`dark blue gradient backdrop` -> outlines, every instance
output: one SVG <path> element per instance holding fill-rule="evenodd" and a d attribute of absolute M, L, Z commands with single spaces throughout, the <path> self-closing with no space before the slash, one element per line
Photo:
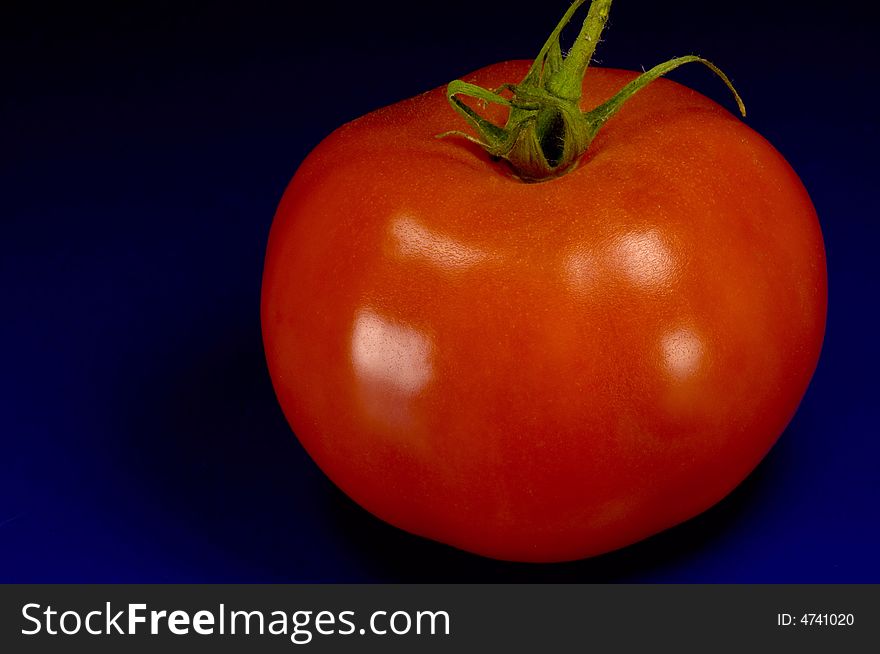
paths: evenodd
<path fill-rule="evenodd" d="M 152 582 L 423 581 L 880 582 L 880 449 L 878 385 L 877 252 L 880 233 L 876 40 L 855 2 L 824 11 L 802 2 L 644 2 L 617 0 L 599 57 L 603 65 L 638 69 L 692 51 L 711 58 L 731 76 L 749 105 L 749 123 L 785 154 L 808 188 L 820 215 L 828 252 L 830 297 L 827 337 L 817 373 L 796 417 L 766 460 L 727 500 L 693 521 L 622 551 L 587 561 L 545 566 L 510 564 L 482 559 L 402 533 L 365 513 L 327 481 L 297 443 L 277 406 L 263 359 L 259 319 L 262 258 L 275 206 L 300 161 L 330 130 L 364 113 L 437 86 L 493 61 L 532 56 L 565 8 L 565 2 L 414 2 L 405 8 L 382 0 L 345 5 L 287 2 L 57 4 L 5 3 L 0 11 L 0 536 L 0 581 Z M 728 93 L 710 73 L 698 67 L 672 76 L 731 106 Z"/>

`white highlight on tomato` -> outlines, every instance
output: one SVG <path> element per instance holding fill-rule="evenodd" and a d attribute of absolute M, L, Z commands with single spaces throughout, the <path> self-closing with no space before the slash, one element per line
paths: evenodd
<path fill-rule="evenodd" d="M 670 375 L 677 379 L 685 379 L 697 372 L 702 364 L 704 353 L 704 345 L 699 336 L 691 329 L 682 327 L 668 332 L 661 338 L 661 349 L 666 367 Z"/>
<path fill-rule="evenodd" d="M 669 282 L 674 272 L 675 266 L 674 256 L 661 236 L 657 231 L 630 232 L 616 240 L 612 247 L 611 254 L 618 267 L 622 270 L 632 283 L 643 288 L 653 288 L 664 285 Z"/>
<path fill-rule="evenodd" d="M 352 362 L 357 374 L 362 381 L 380 384 L 407 396 L 416 394 L 428 384 L 432 377 L 431 344 L 429 338 L 415 328 L 389 320 L 368 307 L 359 311 L 355 318 L 352 334 L 351 347 Z"/>
<path fill-rule="evenodd" d="M 410 216 L 401 216 L 393 221 L 390 231 L 397 255 L 404 258 L 417 258 L 439 268 L 449 271 L 459 271 L 471 268 L 488 259 L 490 255 L 479 248 L 468 245 L 452 237 L 432 230 Z"/>

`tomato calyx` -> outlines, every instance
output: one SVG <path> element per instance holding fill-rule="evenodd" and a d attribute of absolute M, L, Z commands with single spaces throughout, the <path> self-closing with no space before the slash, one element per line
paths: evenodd
<path fill-rule="evenodd" d="M 570 171 L 575 167 L 600 129 L 633 95 L 653 81 L 684 64 L 700 62 L 719 77 L 731 91 L 742 115 L 746 114 L 743 101 L 727 76 L 708 60 L 692 55 L 675 58 L 651 68 L 626 85 L 607 102 L 584 112 L 580 107 L 583 79 L 607 21 L 612 0 L 593 0 L 576 41 L 567 55 L 563 56 L 560 41 L 561 32 L 586 0 L 575 0 L 547 39 L 523 80 L 517 84 L 508 83 L 493 91 L 458 79 L 447 85 L 447 98 L 453 109 L 467 121 L 478 136 L 456 130 L 445 132 L 437 137 L 458 136 L 477 144 L 492 156 L 506 160 L 520 179 L 529 183 L 553 179 Z M 490 103 L 508 107 L 508 118 L 503 126 L 493 123 L 464 101 L 463 97 L 473 98 L 481 108 Z"/>

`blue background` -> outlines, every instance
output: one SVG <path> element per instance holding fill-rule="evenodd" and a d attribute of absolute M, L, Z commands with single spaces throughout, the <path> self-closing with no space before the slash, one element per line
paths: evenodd
<path fill-rule="evenodd" d="M 685 1 L 664 3 L 618 0 L 598 58 L 605 65 L 637 69 L 689 51 L 709 56 L 731 76 L 749 105 L 749 124 L 771 140 L 799 172 L 819 212 L 827 245 L 830 287 L 827 338 L 817 373 L 795 419 L 762 465 L 730 497 L 704 515 L 650 540 L 596 559 L 557 565 L 519 565 L 482 559 L 399 532 L 364 513 L 325 479 L 294 439 L 277 405 L 264 364 L 258 315 L 262 259 L 274 208 L 301 159 L 330 131 L 344 122 L 499 60 L 532 57 L 566 6 L 564 2 L 511 3 L 460 1 L 413 3 L 409 10 L 384 0 L 306 8 L 295 2 L 139 3 L 47 5 L 7 4 L 0 11 L 0 416 L 0 581 L 154 582 L 417 581 L 880 582 L 877 299 L 878 179 L 877 46 L 857 3 L 838 3 L 833 13 L 798 1 L 755 3 Z M 730 106 L 728 93 L 709 73 L 699 68 L 672 75 Z"/>

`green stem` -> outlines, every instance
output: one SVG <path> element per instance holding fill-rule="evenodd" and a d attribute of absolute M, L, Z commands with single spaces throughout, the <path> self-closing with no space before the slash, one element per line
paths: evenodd
<path fill-rule="evenodd" d="M 587 113 L 588 120 L 599 128 L 620 109 L 624 103 L 628 100 L 637 92 L 655 80 L 682 65 L 689 63 L 701 63 L 717 75 L 725 84 L 733 95 L 739 110 L 744 117 L 746 113 L 746 108 L 739 94 L 727 76 L 717 66 L 699 56 L 689 55 L 670 60 L 655 66 L 627 84 L 612 98 Z"/>
<path fill-rule="evenodd" d="M 558 72 L 550 77 L 548 81 L 548 91 L 560 97 L 577 101 L 581 98 L 583 76 L 591 61 L 607 21 L 612 0 L 594 0 L 591 4 L 581 30 L 573 46 Z"/>
<path fill-rule="evenodd" d="M 520 178 L 526 181 L 541 181 L 554 178 L 571 170 L 586 151 L 599 129 L 637 92 L 656 79 L 686 63 L 701 63 L 721 78 L 733 94 L 740 111 L 745 117 L 745 108 L 739 95 L 726 75 L 711 62 L 693 55 L 676 58 L 656 66 L 627 84 L 610 100 L 586 112 L 579 108 L 584 77 L 607 21 L 612 0 L 592 0 L 581 30 L 568 55 L 563 58 L 560 40 L 561 32 L 586 0 L 575 0 L 551 33 L 520 84 L 507 84 L 495 92 L 457 79 L 447 86 L 447 97 L 452 107 L 470 124 L 477 136 L 457 131 L 444 133 L 439 137 L 460 136 L 478 144 L 493 156 L 507 160 Z M 508 118 L 504 126 L 493 124 L 465 102 L 461 97 L 469 97 L 484 103 L 500 104 L 509 108 Z M 505 91 L 510 91 L 510 98 L 500 94 Z"/>

